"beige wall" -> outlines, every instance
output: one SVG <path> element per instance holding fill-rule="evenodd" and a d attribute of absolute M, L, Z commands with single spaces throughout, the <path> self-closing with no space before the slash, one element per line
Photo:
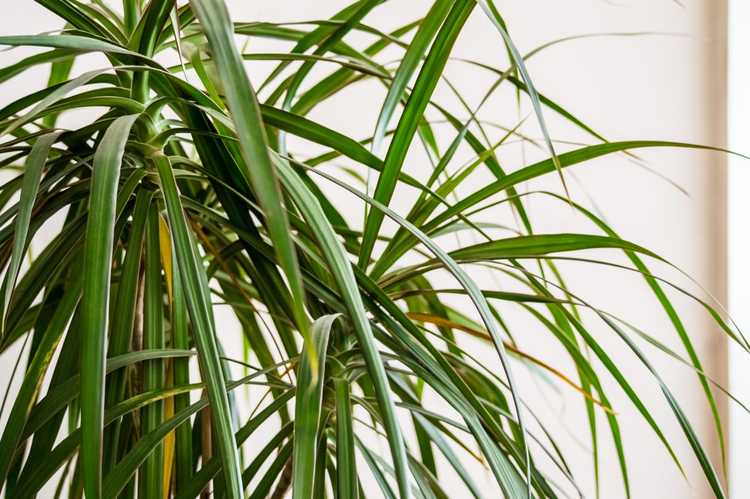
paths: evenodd
<path fill-rule="evenodd" d="M 528 0 L 521 2 L 498 2 L 522 53 L 555 38 L 583 33 L 656 32 L 672 34 L 595 38 L 568 42 L 543 52 L 529 63 L 529 69 L 540 90 L 566 107 L 611 140 L 661 138 L 717 145 L 724 144 L 724 1 L 689 0 L 683 9 L 670 0 L 631 0 L 615 3 L 599 0 Z M 638 152 L 652 169 L 678 183 L 690 193 L 690 197 L 623 157 L 604 158 L 572 170 L 567 177 L 574 198 L 588 205 L 588 195 L 622 236 L 653 249 L 687 272 L 718 298 L 724 299 L 724 161 L 720 155 L 672 150 Z M 610 382 L 606 382 L 623 427 L 634 498 L 711 497 L 700 470 L 654 383 L 605 326 L 591 326 L 601 343 L 617 352 L 615 359 L 663 424 L 683 461 L 692 487 L 686 484 L 645 424 Z M 573 264 L 562 266 L 571 285 L 583 297 L 600 307 L 624 317 L 681 352 L 679 343 L 665 316 L 642 281 L 628 273 Z M 529 403 L 560 432 L 575 472 L 588 493 L 591 489 L 589 447 L 580 397 L 563 386 L 558 394 L 539 385 L 517 368 Z M 313 117 L 342 132 L 364 136 L 372 130 L 383 91 L 375 84 L 347 94 L 316 111 Z M 679 398 L 700 436 L 717 457 L 717 449 L 707 408 L 692 372 L 644 346 Z M 342 1 L 301 2 L 297 1 L 251 2 L 231 1 L 235 20 L 317 19 L 327 17 Z M 705 360 L 707 371 L 723 381 L 725 341 L 698 306 L 674 295 L 690 333 Z M 506 66 L 498 36 L 478 9 L 463 34 L 453 55 Z M 564 205 L 537 197 L 528 198 L 538 232 L 593 231 Z M 572 374 L 572 370 L 538 328 L 510 309 L 506 310 L 521 345 Z M 29 1 L 0 16 L 0 34 L 48 30 L 57 25 Z M 491 81 L 486 74 L 455 61 L 449 64 L 448 75 L 469 102 L 476 104 Z M 379 26 L 396 27 L 424 12 L 429 1 L 391 1 L 373 14 L 371 22 Z M 602 498 L 623 497 L 617 467 L 602 418 Z M 483 118 L 512 126 L 517 115 L 510 93 L 488 102 Z M 515 146 L 501 150 L 500 159 L 509 170 L 544 155 L 537 150 Z M 1 102 L 43 81 L 43 72 L 0 85 Z M 547 112 L 554 138 L 579 142 L 587 138 Z M 410 171 L 424 178 L 427 165 L 416 148 L 408 161 Z M 477 345 L 469 345 L 489 366 L 498 364 L 495 356 Z M 559 180 L 552 176 L 526 188 L 559 189 Z M 696 289 L 669 268 L 654 265 L 655 271 Z M 436 94 L 455 110 L 461 109 L 444 86 Z M 0 359 L 0 379 L 5 379 L 11 364 L 8 354 Z M 506 212 L 499 211 L 486 218 L 514 223 Z M 404 192 L 393 205 L 405 210 L 410 193 Z M 538 136 L 533 117 L 529 117 L 524 132 Z M 219 310 L 224 332 L 235 325 Z M 268 70 L 267 64 L 250 67 L 253 77 Z M 350 203 L 354 221 L 359 207 L 338 192 L 343 203 Z M 498 284 L 479 273 L 476 278 L 489 287 Z M 12 60 L 12 53 L 0 53 L 0 62 Z M 621 262 L 615 254 L 591 253 Z M 265 42 L 258 42 L 252 49 L 264 50 Z M 526 104 L 520 113 L 524 117 L 530 110 Z M 488 180 L 478 177 L 475 187 Z"/>

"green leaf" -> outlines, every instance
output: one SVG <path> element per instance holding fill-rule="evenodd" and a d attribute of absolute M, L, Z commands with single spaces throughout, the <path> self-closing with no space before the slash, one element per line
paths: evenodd
<path fill-rule="evenodd" d="M 231 20 L 223 0 L 192 0 L 191 4 L 209 41 L 220 78 L 224 83 L 228 103 L 240 142 L 240 148 L 244 162 L 240 171 L 247 182 L 252 186 L 264 212 L 270 235 L 291 289 L 293 311 L 297 326 L 305 339 L 305 343 L 310 345 L 308 330 L 309 322 L 304 306 L 304 295 L 299 268 L 293 243 L 290 236 L 288 222 L 275 172 L 268 151 L 268 144 L 258 103 L 235 45 Z M 308 350 L 313 366 L 315 363 L 314 352 Z"/>
<path fill-rule="evenodd" d="M 134 447 L 117 465 L 107 477 L 103 490 L 105 497 L 116 497 L 122 490 L 126 482 L 135 470 L 151 453 L 158 444 L 167 434 L 186 421 L 209 403 L 203 399 L 178 412 L 155 429 L 140 438 Z"/>
<path fill-rule="evenodd" d="M 332 182 L 342 187 L 380 211 L 406 229 L 432 252 L 461 284 L 473 302 L 491 336 L 510 387 L 516 411 L 516 419 L 521 429 L 521 436 L 526 457 L 526 465 L 527 471 L 530 469 L 528 447 L 525 442 L 526 438 L 526 432 L 520 407 L 519 394 L 512 374 L 503 343 L 502 335 L 486 301 L 476 284 L 456 262 L 439 246 L 411 223 L 401 217 L 384 205 L 329 175 L 316 170 L 311 170 Z M 518 482 L 512 478 L 512 474 L 504 471 L 498 475 L 502 486 L 508 495 L 520 494 Z M 507 468 L 497 460 L 496 469 Z M 488 449 L 489 443 L 480 441 L 480 445 Z"/>
<path fill-rule="evenodd" d="M 164 291 L 162 291 L 159 234 L 159 216 L 157 204 L 152 204 L 147 217 L 144 272 L 143 323 L 143 346 L 148 349 L 160 349 L 165 347 L 165 334 L 163 322 L 163 305 Z M 163 446 L 159 445 L 149 456 L 141 469 L 139 484 L 142 495 L 146 497 L 162 497 L 163 465 Z M 160 358 L 146 362 L 143 371 L 143 389 L 150 392 L 164 387 L 164 367 Z M 142 409 L 142 430 L 147 433 L 157 429 L 164 416 L 164 408 L 162 402 L 155 402 Z"/>
<path fill-rule="evenodd" d="M 285 187 L 301 212 L 320 246 L 349 313 L 348 319 L 352 322 L 373 384 L 385 427 L 401 496 L 407 499 L 410 495 L 408 481 L 407 461 L 405 448 L 381 357 L 377 349 L 351 266 L 342 247 L 315 197 L 307 191 L 306 187 L 289 165 L 280 159 L 277 164 Z"/>
<path fill-rule="evenodd" d="M 468 472 L 454 452 L 449 444 L 442 435 L 442 432 L 431 423 L 428 419 L 418 413 L 415 417 L 418 424 L 426 431 L 430 438 L 437 446 L 462 480 L 475 498 L 479 498 L 483 497 L 479 488 L 473 480 Z"/>
<path fill-rule="evenodd" d="M 378 151 L 391 118 L 402 97 L 404 91 L 428 47 L 447 15 L 452 3 L 448 0 L 435 0 L 429 12 L 421 22 L 417 31 L 401 61 L 390 85 L 376 124 L 373 140 L 373 151 Z"/>
<path fill-rule="evenodd" d="M 560 179 L 568 197 L 567 186 L 562 173 L 562 167 L 551 140 L 541 106 L 539 96 L 526 67 L 524 60 L 507 31 L 504 21 L 491 0 L 478 0 L 479 5 L 496 28 L 501 35 L 506 46 L 514 62 L 526 85 L 527 93 L 532 101 L 532 105 L 549 151 L 554 165 L 559 174 Z"/>
<path fill-rule="evenodd" d="M 172 241 L 183 286 L 187 305 L 202 366 L 202 375 L 206 383 L 213 415 L 214 433 L 222 460 L 226 484 L 226 493 L 233 498 L 243 497 L 243 490 L 237 450 L 234 444 L 234 433 L 224 377 L 209 294 L 208 282 L 187 223 L 169 160 L 163 156 L 154 156 L 153 160 L 158 171 L 163 196 L 166 205 Z"/>
<path fill-rule="evenodd" d="M 62 49 L 55 49 L 39 54 L 35 54 L 4 68 L 0 69 L 0 83 L 4 82 L 12 78 L 37 65 L 51 63 L 52 68 L 56 67 L 56 64 L 68 62 L 72 60 L 72 52 Z M 68 78 L 64 78 L 63 80 L 55 81 L 50 80 L 49 87 Z"/>
<path fill-rule="evenodd" d="M 358 485 L 355 454 L 354 450 L 355 440 L 352 421 L 353 419 L 351 401 L 350 384 L 348 380 L 339 377 L 334 379 L 334 383 L 336 406 L 336 456 L 337 472 L 336 489 L 337 497 L 353 499 L 358 499 Z"/>
<path fill-rule="evenodd" d="M 379 177 L 373 198 L 380 203 L 388 205 L 393 195 L 397 180 L 418 125 L 423 116 L 424 111 L 439 80 L 454 43 L 475 5 L 473 1 L 465 0 L 458 0 L 453 6 L 437 36 L 421 69 L 413 90 L 406 105 L 385 158 L 383 171 Z M 380 231 L 384 215 L 380 210 L 373 210 L 366 217 L 361 249 L 359 256 L 359 267 L 365 267 L 370 260 L 377 235 Z"/>
<path fill-rule="evenodd" d="M 26 115 L 22 116 L 15 120 L 3 130 L 2 135 L 10 134 L 25 124 L 31 121 L 46 108 L 54 104 L 66 96 L 67 94 L 81 86 L 85 85 L 104 71 L 91 71 L 83 74 L 55 88 L 41 99 Z"/>
<path fill-rule="evenodd" d="M 18 212 L 15 223 L 15 230 L 9 268 L 4 277 L 2 286 L 3 294 L 2 308 L 0 310 L 0 318 L 2 322 L 0 332 L 5 333 L 6 314 L 21 265 L 24 252 L 27 246 L 27 237 L 33 209 L 35 204 L 43 169 L 47 161 L 50 151 L 62 132 L 58 131 L 43 135 L 37 139 L 28 156 L 21 189 Z"/>
<path fill-rule="evenodd" d="M 179 494 L 188 487 L 188 483 L 193 474 L 192 459 L 192 439 L 190 422 L 186 422 L 177 428 L 175 434 L 175 494 Z M 175 348 L 187 349 L 190 345 L 188 326 L 188 313 L 182 278 L 179 272 L 173 272 L 172 292 L 172 337 Z M 177 386 L 190 383 L 189 365 L 188 359 L 176 359 L 173 364 L 174 376 L 174 382 Z M 174 409 L 177 413 L 190 405 L 190 398 L 188 394 L 176 396 L 174 400 Z M 173 261 L 172 268 L 177 270 L 178 264 L 173 250 Z"/>
<path fill-rule="evenodd" d="M 4 483 L 17 447 L 22 440 L 23 430 L 26 424 L 34 402 L 34 398 L 43 383 L 45 374 L 52 360 L 53 354 L 80 299 L 81 287 L 81 281 L 79 280 L 66 290 L 51 319 L 42 340 L 37 347 L 36 351 L 27 368 L 23 382 L 16 395 L 14 403 L 7 420 L 0 441 L 0 481 Z"/>
<path fill-rule="evenodd" d="M 317 319 L 312 323 L 311 338 L 315 343 L 314 347 L 319 361 L 317 373 L 313 373 L 306 350 L 302 354 L 298 368 L 297 383 L 297 392 L 295 404 L 295 415 L 292 488 L 294 499 L 305 499 L 313 496 L 314 481 L 317 467 L 324 465 L 316 461 L 321 415 L 323 392 L 325 381 L 325 361 L 329 337 L 334 323 L 340 315 L 328 315 Z"/>
<path fill-rule="evenodd" d="M 457 202 L 420 227 L 425 233 L 430 234 L 438 229 L 443 223 L 476 206 L 483 201 L 500 192 L 506 191 L 522 183 L 555 171 L 555 164 L 552 159 L 547 159 L 525 167 L 491 183 L 480 189 L 462 198 Z M 673 147 L 677 148 L 698 149 L 722 152 L 730 152 L 720 148 L 687 143 L 664 141 L 624 141 L 613 142 L 584 147 L 558 155 L 561 167 L 565 168 L 613 153 L 641 148 Z M 390 251 L 389 258 L 396 259 L 407 251 L 417 239 L 410 235 L 406 240 Z"/>
<path fill-rule="evenodd" d="M 87 497 L 96 498 L 101 497 L 101 463 L 103 436 L 104 392 L 104 372 L 109 313 L 110 281 L 115 223 L 115 208 L 120 170 L 125 147 L 131 128 L 139 115 L 130 115 L 118 118 L 109 126 L 94 156 L 89 214 L 86 229 L 83 270 L 83 295 L 81 303 L 81 318 L 83 330 L 83 339 L 81 359 L 81 471 L 84 489 Z"/>
<path fill-rule="evenodd" d="M 29 46 L 50 47 L 62 49 L 68 49 L 83 52 L 102 52 L 110 54 L 129 56 L 143 62 L 155 64 L 147 56 L 129 50 L 118 45 L 89 36 L 67 35 L 20 35 L 18 36 L 0 36 L 0 45 L 19 46 Z"/>

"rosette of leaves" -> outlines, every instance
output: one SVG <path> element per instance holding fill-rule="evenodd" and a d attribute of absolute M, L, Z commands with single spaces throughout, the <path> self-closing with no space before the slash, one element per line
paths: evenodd
<path fill-rule="evenodd" d="M 600 438 L 611 438 L 619 461 L 625 494 L 630 492 L 622 432 L 600 377 L 612 378 L 681 470 L 680 461 L 661 427 L 578 311 L 590 310 L 653 375 L 716 496 L 724 497 L 720 480 L 679 403 L 632 338 L 638 336 L 692 367 L 714 416 L 718 439 L 724 439 L 713 390 L 663 282 L 646 265 L 659 256 L 620 237 L 598 216 L 565 195 L 547 193 L 599 228 L 592 234 L 536 234 L 518 184 L 547 175 L 558 175 L 564 187 L 564 170 L 595 158 L 647 147 L 697 147 L 656 141 L 609 142 L 535 88 L 520 54 L 492 1 L 436 0 L 421 18 L 386 33 L 366 21 L 379 0 L 359 0 L 327 20 L 282 24 L 232 21 L 223 1 L 124 0 L 116 9 L 102 1 L 36 0 L 61 19 L 61 32 L 0 37 L 2 46 L 39 48 L 0 72 L 3 82 L 41 64 L 50 68 L 48 85 L 0 105 L 0 162 L 8 174 L 0 192 L 1 351 L 21 351 L 16 368 L 17 388 L 3 403 L 5 423 L 0 440 L 0 481 L 7 497 L 34 497 L 49 481 L 70 497 L 279 497 L 446 497 L 437 462 L 443 460 L 463 482 L 467 496 L 487 497 L 468 470 L 471 459 L 486 468 L 505 497 L 556 497 L 580 491 L 561 446 L 526 404 L 512 373 L 521 367 L 578 391 L 587 415 L 597 484 Z M 501 165 L 495 152 L 508 139 L 525 139 L 515 127 L 495 137 L 470 107 L 457 116 L 433 98 L 454 44 L 474 11 L 495 27 L 508 67 L 482 66 L 497 79 L 486 95 L 508 86 L 531 103 L 548 159 L 531 164 Z M 648 285 L 686 349 L 682 355 L 576 296 L 554 264 L 561 253 L 596 248 L 620 250 Z M 387 90 L 371 137 L 349 137 L 308 117 L 313 108 L 364 80 L 375 80 Z M 570 376 L 520 347 L 503 317 L 506 307 L 518 308 L 560 345 L 576 368 Z M 544 113 L 554 113 L 591 136 L 592 144 L 557 154 L 544 124 Z M 230 307 L 240 325 L 242 353 L 225 349 L 228 333 L 217 327 L 215 303 Z M 490 205 L 510 205 L 520 225 L 514 234 L 481 220 Z M 432 160 L 426 177 L 414 178 L 404 169 L 407 152 L 414 143 L 423 144 Z M 523 288 L 524 292 L 481 288 L 465 271 L 475 265 Z M 262 54 L 239 48 L 237 36 L 283 41 L 288 51 Z M 333 185 L 365 206 L 363 224 L 353 225 L 336 196 L 328 195 Z M 467 334 L 495 348 L 494 364 L 479 363 L 464 347 Z M 275 65 L 267 79 L 250 82 L 244 61 L 267 60 Z M 405 188 L 418 193 L 406 214 L 390 208 L 394 192 Z M 75 60 L 89 52 L 104 55 L 107 67 L 76 72 Z M 287 147 L 291 135 L 314 144 L 324 152 L 306 158 Z M 493 182 L 456 197 L 477 169 L 490 171 Z M 261 391 L 251 412 L 236 404 L 236 390 L 249 386 Z M 747 343 L 710 305 L 697 299 L 731 338 L 746 349 Z M 474 241 L 446 251 L 443 239 L 457 233 L 473 233 Z M 452 141 L 437 140 L 429 114 L 451 130 Z M 82 110 L 87 123 L 66 128 L 65 115 Z M 451 274 L 455 287 L 436 287 L 431 276 Z M 31 243 L 44 235 L 42 248 L 24 264 Z M 458 165 L 457 149 L 472 150 L 473 161 Z M 370 45 L 354 48 L 349 39 L 364 32 Z M 473 307 L 459 310 L 450 297 L 465 296 Z M 342 174 L 331 174 L 343 158 L 354 166 Z M 381 59 L 388 50 L 401 54 L 396 64 Z M 363 475 L 377 488 L 363 491 Z M 353 170 L 370 182 L 350 181 Z M 382 439 L 384 453 L 370 444 Z"/>

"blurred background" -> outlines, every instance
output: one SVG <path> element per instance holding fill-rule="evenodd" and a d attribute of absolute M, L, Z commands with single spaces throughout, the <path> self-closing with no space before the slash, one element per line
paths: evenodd
<path fill-rule="evenodd" d="M 519 50 L 524 54 L 549 42 L 569 38 L 539 51 L 527 63 L 538 90 L 561 105 L 609 140 L 654 139 L 699 143 L 750 151 L 742 141 L 742 62 L 727 57 L 750 28 L 750 13 L 742 0 L 684 0 L 680 3 L 669 0 L 525 0 L 524 2 L 497 1 Z M 621 237 L 653 250 L 686 274 L 666 265 L 654 265 L 651 270 L 705 299 L 731 305 L 742 329 L 744 292 L 740 278 L 745 254 L 742 233 L 748 230 L 741 191 L 742 164 L 733 165 L 728 188 L 726 155 L 692 150 L 661 149 L 637 151 L 638 161 L 624 155 L 604 157 L 565 171 L 572 198 L 603 216 Z M 691 452 L 655 381 L 607 328 L 591 328 L 642 396 L 683 460 L 687 482 L 632 405 L 609 383 L 612 403 L 621 421 L 634 498 L 708 498 L 712 495 Z M 668 319 L 643 280 L 632 272 L 574 262 L 560 262 L 565 277 L 578 296 L 644 330 L 681 353 L 681 344 Z M 587 496 L 594 496 L 591 451 L 580 394 L 559 384 L 553 388 L 520 371 L 529 404 L 545 418 L 560 437 L 572 467 Z M 508 61 L 496 31 L 477 8 L 460 37 L 445 75 L 471 109 L 477 106 L 497 76 L 461 60 L 467 57 L 503 69 Z M 711 378 L 742 396 L 743 371 L 750 374 L 749 360 L 729 353 L 726 338 L 700 305 L 678 293 L 670 293 Z M 722 468 L 719 447 L 707 404 L 693 370 L 646 345 L 642 347 L 675 393 L 718 468 Z M 341 132 L 363 138 L 371 134 L 386 90 L 372 81 L 315 108 L 312 118 Z M 595 232 L 595 228 L 562 202 L 534 192 L 545 190 L 561 191 L 559 177 L 549 175 L 524 187 L 530 212 L 537 232 Z M 341 7 L 342 1 L 249 1 L 230 0 L 232 19 L 246 21 L 290 21 L 328 18 Z M 497 139 L 525 118 L 519 131 L 535 139 L 542 138 L 528 102 L 505 90 L 486 101 L 479 114 Z M 718 394 L 726 424 L 734 414 L 728 437 L 733 497 L 746 497 L 750 490 L 748 450 L 747 415 L 730 408 L 725 396 Z M 28 34 L 60 29 L 59 22 L 31 1 L 5 3 L 0 18 L 0 35 Z M 511 309 L 502 309 L 523 347 L 566 373 L 573 365 L 529 322 Z M 431 3 L 425 0 L 390 0 L 366 19 L 386 32 L 424 14 Z M 613 446 L 602 433 L 601 498 L 625 497 Z M 547 156 L 545 149 L 515 142 L 500 149 L 497 155 L 508 172 Z M 544 114 L 560 152 L 592 139 L 548 111 Z M 0 102 L 5 102 L 46 82 L 46 69 L 29 71 L 0 85 Z M 220 306 L 216 308 L 222 342 L 227 352 L 239 347 L 236 320 Z M 355 225 L 361 224 L 362 204 L 339 190 L 325 186 Z M 431 166 L 423 150 L 415 146 L 407 161 L 409 173 L 423 179 Z M 436 98 L 461 117 L 468 113 L 447 83 L 436 90 Z M 19 346 L 0 357 L 0 388 L 6 388 Z M 247 65 L 252 81 L 261 82 L 273 64 L 256 62 Z M 478 343 L 468 347 L 489 364 L 499 362 L 489 347 Z M 511 212 L 501 207 L 492 212 L 493 222 L 516 226 Z M 15 50 L 0 53 L 0 63 L 6 67 L 26 52 Z M 394 197 L 393 208 L 407 211 L 413 192 Z M 253 41 L 250 50 L 273 51 L 282 47 L 269 41 Z M 586 255 L 626 263 L 617 253 L 604 251 Z M 301 140 L 289 148 L 307 155 L 317 152 Z M 474 277 L 488 288 L 504 285 L 475 272 Z M 92 69 L 104 63 L 94 55 L 85 59 Z M 476 475 L 489 485 L 489 476 L 477 465 Z M 350 39 L 354 46 L 364 46 L 367 35 Z M 251 390 L 242 397 L 250 407 L 254 394 Z M 396 52 L 384 55 L 382 61 L 395 60 Z M 479 175 L 473 186 L 489 180 Z M 445 127 L 443 142 L 452 138 Z M 75 115 L 65 124 L 74 127 Z"/>

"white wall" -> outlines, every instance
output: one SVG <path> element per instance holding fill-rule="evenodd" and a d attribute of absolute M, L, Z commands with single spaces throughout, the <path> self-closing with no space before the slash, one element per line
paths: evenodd
<path fill-rule="evenodd" d="M 731 156 L 728 162 L 727 191 L 728 299 L 730 312 L 741 328 L 750 323 L 750 312 L 746 305 L 750 296 L 750 289 L 745 278 L 750 270 L 746 257 L 750 248 L 750 233 L 745 222 L 750 203 L 744 188 L 750 180 L 750 172 L 744 159 L 736 156 Z M 740 0 L 729 0 L 727 33 L 728 43 L 727 99 L 728 148 L 739 151 L 746 151 L 747 131 L 750 126 L 750 68 L 744 60 L 745 47 L 750 43 L 750 32 L 746 29 L 750 15 L 750 4 Z M 750 380 L 746 355 L 739 346 L 730 342 L 728 352 L 729 388 L 733 394 L 743 400 L 747 400 L 750 395 Z M 739 498 L 744 491 L 750 490 L 750 476 L 746 472 L 750 459 L 750 453 L 745 445 L 738 444 L 730 449 L 730 493 Z M 734 442 L 750 442 L 750 434 L 744 409 L 732 404 L 729 408 L 730 430 Z"/>
<path fill-rule="evenodd" d="M 539 54 L 528 65 L 538 88 L 612 140 L 656 138 L 724 145 L 724 1 L 688 0 L 682 8 L 669 0 L 610 2 L 599 0 L 527 0 L 523 2 L 498 2 L 522 53 L 558 37 L 587 33 L 661 32 L 643 36 L 591 38 L 565 43 Z M 668 149 L 638 152 L 651 168 L 677 182 L 690 193 L 690 197 L 623 157 L 604 158 L 574 169 L 566 175 L 574 198 L 586 204 L 589 195 L 623 237 L 651 248 L 682 268 L 723 302 L 725 296 L 724 233 L 724 158 L 717 154 Z M 668 431 L 685 466 L 691 485 L 687 485 L 645 424 L 609 380 L 606 384 L 624 430 L 633 497 L 712 497 L 699 468 L 655 384 L 607 328 L 598 325 L 591 328 L 602 344 L 618 352 L 614 357 Z M 573 264 L 562 266 L 572 287 L 586 300 L 628 319 L 682 353 L 676 334 L 642 280 L 623 272 Z M 528 402 L 560 431 L 577 477 L 591 492 L 590 461 L 582 404 L 578 395 L 563 386 L 558 394 L 539 387 L 526 376 L 519 374 L 526 393 L 541 393 Z M 312 117 L 340 131 L 363 137 L 372 131 L 383 90 L 375 84 L 348 93 L 315 111 Z M 678 397 L 718 464 L 718 454 L 709 414 L 693 372 L 644 346 Z M 323 19 L 343 2 L 278 0 L 274 2 L 231 2 L 235 20 L 264 20 Z M 725 340 L 699 307 L 673 293 L 690 333 L 705 361 L 706 370 L 720 381 L 724 380 Z M 507 64 L 497 35 L 478 9 L 461 37 L 453 55 L 474 58 L 503 67 Z M 538 232 L 593 231 L 564 205 L 537 196 L 528 199 Z M 539 330 L 510 309 L 500 309 L 510 317 L 521 345 L 569 373 L 574 372 Z M 58 26 L 33 3 L 25 2 L 0 17 L 0 34 L 30 33 Z M 390 1 L 367 20 L 383 29 L 400 25 L 426 11 L 429 1 Z M 487 74 L 452 60 L 447 73 L 468 101 L 475 105 L 491 81 Z M 611 445 L 603 444 L 601 498 L 623 497 L 621 482 Z M 489 102 L 482 117 L 512 127 L 517 116 L 510 93 Z M 500 150 L 500 159 L 509 171 L 544 155 L 537 150 L 515 146 Z M 0 85 L 0 102 L 43 82 L 44 72 Z M 547 112 L 554 138 L 578 142 L 589 139 Z M 408 170 L 424 179 L 427 165 L 417 149 L 409 157 Z M 527 189 L 559 189 L 559 180 L 551 175 Z M 665 266 L 652 268 L 695 291 L 695 287 Z M 329 190 L 350 206 L 353 220 L 357 222 L 359 205 L 336 190 Z M 445 86 L 436 95 L 456 111 L 461 110 Z M 498 363 L 493 353 L 469 344 L 490 366 Z M 0 359 L 1 379 L 5 379 L 11 363 L 8 354 Z M 410 193 L 404 192 L 392 205 L 406 210 Z M 507 213 L 500 210 L 487 218 L 513 223 Z M 223 332 L 234 328 L 234 323 L 220 310 Z M 531 135 L 539 136 L 531 116 L 522 130 Z M 251 77 L 267 72 L 268 65 L 250 66 Z M 623 262 L 614 254 L 605 252 L 588 254 Z M 260 41 L 250 49 L 261 51 L 274 46 Z M 477 273 L 481 283 L 491 286 L 497 283 Z M 13 52 L 0 54 L 2 63 L 12 60 Z M 602 441 L 609 441 L 602 418 Z M 475 187 L 489 179 L 476 178 Z M 525 105 L 521 117 L 531 111 Z"/>

